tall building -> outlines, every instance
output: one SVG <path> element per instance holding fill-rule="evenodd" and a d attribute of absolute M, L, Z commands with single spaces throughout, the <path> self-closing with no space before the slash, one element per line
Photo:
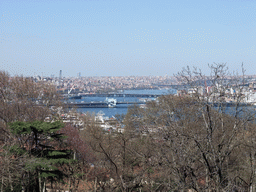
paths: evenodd
<path fill-rule="evenodd" d="M 60 70 L 59 77 L 59 85 L 61 85 L 62 74 L 62 70 Z"/>

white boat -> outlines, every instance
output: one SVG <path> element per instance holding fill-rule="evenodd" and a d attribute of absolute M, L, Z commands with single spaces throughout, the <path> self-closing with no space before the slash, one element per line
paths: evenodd
<path fill-rule="evenodd" d="M 106 103 L 107 101 L 108 107 L 112 108 L 115 107 L 116 107 L 117 100 L 113 98 L 106 98 Z"/>

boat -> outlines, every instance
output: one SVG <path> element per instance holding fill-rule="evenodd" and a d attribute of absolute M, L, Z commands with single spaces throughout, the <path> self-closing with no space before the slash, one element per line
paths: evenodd
<path fill-rule="evenodd" d="M 116 106 L 117 100 L 113 98 L 106 98 L 106 102 L 109 108 L 117 107 Z"/>

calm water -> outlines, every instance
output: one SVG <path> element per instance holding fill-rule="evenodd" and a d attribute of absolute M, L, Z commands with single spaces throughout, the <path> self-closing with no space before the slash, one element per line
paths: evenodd
<path fill-rule="evenodd" d="M 104 116 L 110 117 L 114 116 L 117 114 L 126 114 L 128 109 L 128 106 L 130 105 L 125 104 L 127 105 L 117 105 L 117 107 L 115 108 L 78 108 L 77 111 L 85 113 L 87 112 L 96 114 L 101 111 L 106 115 Z M 161 90 L 125 90 L 121 93 L 128 94 L 153 94 L 158 95 L 171 94 L 175 94 L 176 92 L 176 90 L 170 89 L 163 89 Z M 72 100 L 72 102 L 82 102 L 102 101 L 102 102 L 107 98 L 103 97 L 83 97 L 82 99 L 78 100 Z M 113 97 L 119 101 L 124 101 L 131 102 L 138 101 L 142 98 L 132 97 Z"/>

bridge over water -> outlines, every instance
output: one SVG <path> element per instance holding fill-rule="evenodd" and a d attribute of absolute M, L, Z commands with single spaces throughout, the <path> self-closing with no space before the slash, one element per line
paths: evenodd
<path fill-rule="evenodd" d="M 115 102 L 117 103 L 113 106 L 112 104 L 110 107 L 109 103 L 105 102 L 87 102 L 71 103 L 66 103 L 66 107 L 69 108 L 101 108 L 116 107 L 120 107 L 117 105 L 128 105 L 139 104 L 143 104 L 147 103 L 144 101 L 132 102 L 128 102 L 123 101 L 119 102 Z"/>
<path fill-rule="evenodd" d="M 154 98 L 159 97 L 162 95 L 150 94 L 132 94 L 116 93 L 109 93 L 111 94 L 107 93 L 109 94 L 80 94 L 80 96 L 85 97 L 132 97 L 147 98 L 153 97 Z"/>

